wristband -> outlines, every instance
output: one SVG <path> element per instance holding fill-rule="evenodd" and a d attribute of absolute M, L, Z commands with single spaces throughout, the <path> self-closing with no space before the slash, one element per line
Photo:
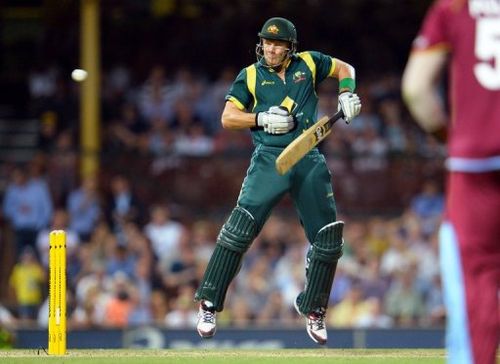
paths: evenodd
<path fill-rule="evenodd" d="M 351 92 L 354 92 L 355 88 L 355 80 L 351 78 L 347 77 L 342 79 L 339 82 L 339 90 L 347 89 Z"/>

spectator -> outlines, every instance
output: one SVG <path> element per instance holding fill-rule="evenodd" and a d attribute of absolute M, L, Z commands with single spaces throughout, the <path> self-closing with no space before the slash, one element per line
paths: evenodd
<path fill-rule="evenodd" d="M 414 196 L 411 202 L 411 208 L 419 217 L 423 218 L 441 215 L 443 211 L 444 205 L 444 198 L 443 194 L 439 190 L 436 181 L 430 180 L 426 180 L 423 185 L 421 192 Z"/>
<path fill-rule="evenodd" d="M 194 123 L 189 125 L 185 133 L 182 133 L 176 137 L 176 140 L 174 146 L 176 151 L 179 155 L 201 157 L 208 156 L 212 154 L 214 150 L 214 144 L 213 139 L 206 135 L 202 125 L 199 123 Z"/>
<path fill-rule="evenodd" d="M 446 309 L 444 305 L 444 301 L 442 287 L 441 278 L 439 274 L 437 274 L 432 277 L 431 281 L 431 285 L 426 293 L 425 302 L 426 313 L 425 318 L 425 324 L 436 327 L 441 327 L 445 324 L 446 318 Z"/>
<path fill-rule="evenodd" d="M 18 261 L 14 267 L 9 280 L 10 286 L 14 292 L 17 303 L 19 317 L 23 323 L 28 323 L 37 318 L 38 309 L 43 299 L 44 290 L 43 288 L 46 282 L 45 274 L 43 269 L 37 261 L 33 248 L 27 245 L 23 250 Z"/>
<path fill-rule="evenodd" d="M 257 312 L 255 321 L 257 325 L 264 326 L 273 325 L 273 323 L 282 326 L 288 323 L 293 322 L 295 315 L 291 309 L 286 309 L 286 305 L 284 303 L 283 296 L 280 291 L 273 290 L 269 293 L 268 298 L 265 303 L 261 308 L 260 312 Z"/>
<path fill-rule="evenodd" d="M 423 185 L 421 192 L 414 196 L 411 202 L 410 208 L 421 220 L 424 231 L 428 234 L 433 231 L 435 231 L 441 220 L 442 214 L 444 210 L 444 196 L 439 190 L 437 182 L 432 180 L 426 180 Z"/>
<path fill-rule="evenodd" d="M 240 295 L 244 295 L 250 307 L 252 317 L 257 318 L 260 312 L 265 305 L 271 292 L 275 290 L 275 285 L 274 280 L 269 277 L 273 277 L 272 270 L 268 256 L 262 256 L 257 260 L 249 267 L 237 278 L 237 291 Z"/>
<path fill-rule="evenodd" d="M 365 297 L 379 299 L 377 300 L 382 301 L 386 295 L 389 288 L 390 282 L 390 277 L 385 276 L 381 274 L 380 267 L 380 261 L 377 259 L 370 259 L 359 273 L 358 277 L 359 279 L 359 285 L 362 290 Z"/>
<path fill-rule="evenodd" d="M 29 74 L 28 80 L 29 90 L 31 98 L 35 100 L 40 99 L 50 98 L 55 94 L 56 90 L 56 82 L 59 75 L 59 70 L 54 66 L 50 66 L 42 67 L 38 66 L 33 69 Z"/>
<path fill-rule="evenodd" d="M 40 114 L 40 125 L 38 133 L 38 139 L 37 148 L 40 152 L 45 153 L 50 153 L 57 138 L 57 128 L 56 121 L 57 116 L 53 111 L 48 111 Z"/>
<path fill-rule="evenodd" d="M 84 178 L 79 188 L 71 192 L 68 199 L 67 207 L 70 219 L 69 225 L 71 229 L 78 233 L 81 241 L 88 242 L 101 214 L 101 209 L 98 191 L 97 179 L 89 176 Z"/>
<path fill-rule="evenodd" d="M 131 326 L 133 327 L 143 325 L 148 325 L 153 323 L 153 319 L 149 299 L 150 293 L 149 291 L 147 297 L 144 297 L 142 292 L 138 289 L 131 289 L 130 292 L 130 299 L 132 307 L 129 312 L 127 320 L 127 326 Z"/>
<path fill-rule="evenodd" d="M 52 200 L 44 183 L 39 183 L 28 177 L 26 170 L 21 167 L 16 167 L 13 171 L 11 176 L 12 180 L 7 187 L 3 202 L 3 212 L 6 218 L 10 223 L 14 231 L 14 238 L 16 257 L 18 257 L 25 247 L 30 247 L 35 251 L 35 244 L 38 231 L 48 225 L 52 216 Z"/>
<path fill-rule="evenodd" d="M 389 238 L 390 246 L 381 257 L 380 270 L 383 275 L 390 276 L 398 272 L 406 269 L 416 258 L 410 250 L 406 241 L 403 233 L 398 225 L 394 225 L 390 227 Z"/>
<path fill-rule="evenodd" d="M 143 219 L 143 208 L 141 203 L 132 189 L 130 181 L 125 175 L 116 175 L 112 177 L 110 184 L 110 193 L 106 209 L 106 214 L 107 220 L 113 231 L 118 234 L 123 233 L 124 225 L 128 222 L 132 222 L 141 223 Z"/>
<path fill-rule="evenodd" d="M 158 260 L 160 265 L 165 266 L 170 266 L 173 261 L 179 257 L 179 250 L 181 245 L 188 237 L 186 229 L 181 223 L 172 220 L 170 210 L 166 205 L 159 205 L 157 204 L 152 206 L 149 221 L 144 228 L 144 233 L 151 242 L 154 253 Z"/>
<path fill-rule="evenodd" d="M 54 143 L 51 143 L 50 153 L 47 157 L 47 170 L 50 190 L 52 194 L 54 202 L 56 206 L 65 206 L 69 193 L 76 188 L 77 180 L 78 155 L 76 151 L 76 147 L 74 141 L 74 136 L 70 130 L 63 130 L 57 135 Z"/>
<path fill-rule="evenodd" d="M 192 247 L 186 244 L 184 244 L 179 247 L 179 255 L 177 259 L 172 260 L 170 265 L 166 265 L 160 264 L 160 272 L 163 284 L 167 294 L 177 296 L 182 288 L 188 286 L 194 287 L 198 282 L 196 272 L 197 274 L 197 267 L 195 257 L 196 257 Z"/>
<path fill-rule="evenodd" d="M 151 311 L 153 322 L 157 325 L 161 326 L 165 325 L 165 318 L 169 311 L 169 307 L 167 298 L 165 294 L 162 290 L 153 290 L 151 294 Z"/>
<path fill-rule="evenodd" d="M 381 217 L 373 217 L 368 220 L 366 224 L 368 228 L 366 239 L 366 244 L 371 255 L 378 258 L 382 256 L 389 247 L 390 244 L 387 236 L 389 228 L 389 223 Z"/>
<path fill-rule="evenodd" d="M 77 329 L 90 329 L 98 327 L 103 324 L 98 319 L 96 313 L 99 309 L 100 304 L 99 299 L 101 292 L 97 286 L 93 286 L 86 292 L 85 296 L 81 302 L 78 302 L 73 312 L 70 314 L 68 322 L 71 327 Z"/>
<path fill-rule="evenodd" d="M 380 299 L 376 297 L 370 297 L 365 300 L 366 308 L 360 313 L 355 321 L 354 320 L 353 326 L 359 328 L 380 328 L 387 329 L 393 327 L 393 319 L 384 312 L 382 303 Z"/>
<path fill-rule="evenodd" d="M 121 107 L 119 116 L 111 122 L 108 130 L 109 132 L 110 144 L 112 148 L 122 148 L 134 151 L 135 150 L 144 151 L 144 147 L 145 141 L 149 127 L 139 115 L 136 105 L 132 103 L 124 103 Z"/>
<path fill-rule="evenodd" d="M 196 221 L 193 225 L 191 229 L 191 242 L 190 244 L 194 247 L 194 251 L 196 256 L 196 260 L 207 264 L 214 249 L 215 243 L 215 239 L 212 235 L 212 228 L 209 219 Z"/>
<path fill-rule="evenodd" d="M 388 145 L 386 140 L 379 136 L 376 129 L 371 126 L 366 126 L 352 144 L 352 148 L 355 158 L 353 162 L 353 168 L 359 172 L 374 172 L 383 170 L 387 168 L 387 163 Z"/>
<path fill-rule="evenodd" d="M 405 131 L 402 124 L 402 106 L 398 99 L 394 97 L 386 97 L 380 100 L 379 107 L 380 113 L 384 122 L 384 135 L 388 144 L 389 151 L 393 153 L 403 153 L 407 148 L 407 139 Z"/>
<path fill-rule="evenodd" d="M 104 326 L 116 328 L 125 328 L 128 323 L 129 317 L 133 310 L 133 303 L 131 299 L 131 293 L 134 289 L 134 287 L 124 274 L 120 273 L 114 275 L 113 286 L 113 294 L 111 298 L 107 303 L 105 307 Z"/>
<path fill-rule="evenodd" d="M 67 211 L 61 208 L 57 208 L 54 212 L 51 225 L 46 229 L 40 230 L 36 239 L 36 245 L 41 264 L 46 270 L 49 265 L 49 244 L 50 232 L 54 230 L 64 230 L 66 234 L 66 253 L 68 264 L 68 268 L 71 270 L 72 263 L 76 260 L 77 250 L 80 243 L 79 236 L 75 232 L 68 228 L 68 216 Z"/>
<path fill-rule="evenodd" d="M 113 276 L 118 273 L 125 274 L 129 280 L 135 278 L 135 267 L 136 261 L 127 248 L 127 247 L 122 244 L 116 244 L 113 250 L 113 255 L 109 256 L 106 262 L 106 275 Z"/>
<path fill-rule="evenodd" d="M 102 326 L 105 320 L 107 303 L 113 298 L 114 277 L 106 276 L 104 266 L 96 265 L 91 272 L 89 272 L 78 280 L 75 286 L 75 295 L 77 307 L 80 311 L 81 317 L 75 316 L 77 320 L 81 319 L 81 323 L 93 325 Z"/>
<path fill-rule="evenodd" d="M 225 97 L 232 83 L 236 76 L 236 70 L 231 67 L 224 67 L 221 71 L 219 76 L 215 82 L 209 85 L 205 93 L 202 94 L 198 102 L 196 103 L 195 108 L 196 113 L 201 117 L 206 130 L 208 131 L 208 134 L 212 136 L 221 131 L 221 125 L 219 121 L 219 117 L 224 107 L 225 101 Z"/>
<path fill-rule="evenodd" d="M 368 305 L 363 296 L 363 292 L 359 284 L 354 283 L 343 299 L 332 308 L 328 315 L 328 324 L 335 327 L 352 327 L 362 316 L 366 315 L 369 310 Z"/>
<path fill-rule="evenodd" d="M 244 294 L 235 294 L 233 298 L 229 304 L 227 315 L 221 315 L 221 324 L 231 325 L 238 328 L 246 328 L 253 324 L 254 319 L 252 310 L 249 303 Z"/>
<path fill-rule="evenodd" d="M 283 256 L 277 261 L 275 269 L 276 284 L 278 291 L 281 295 L 280 299 L 285 307 L 293 307 L 293 303 L 296 297 L 300 292 L 304 284 L 304 280 L 303 273 L 305 269 L 304 258 L 304 252 L 306 247 L 304 243 L 299 243 L 291 244 L 286 250 Z"/>
<path fill-rule="evenodd" d="M 172 309 L 166 314 L 165 319 L 165 323 L 166 327 L 171 328 L 195 328 L 197 323 L 197 315 L 196 317 L 197 310 L 193 303 L 192 298 L 194 294 L 194 288 L 189 286 L 183 286 L 180 291 L 178 297 L 173 300 Z"/>
<path fill-rule="evenodd" d="M 176 97 L 173 87 L 168 82 L 165 73 L 165 68 L 160 65 L 156 65 L 151 70 L 149 77 L 140 88 L 137 96 L 138 102 L 138 106 L 141 116 L 145 119 L 147 123 L 150 123 L 154 120 L 159 120 L 163 123 L 167 124 L 174 114 L 174 108 Z"/>
<path fill-rule="evenodd" d="M 425 312 L 425 308 L 423 298 L 415 287 L 414 287 L 416 275 L 413 267 L 408 268 L 400 271 L 395 274 L 395 280 L 393 281 L 385 298 L 385 308 L 387 313 L 392 317 L 399 326 L 410 327 L 418 325 Z"/>

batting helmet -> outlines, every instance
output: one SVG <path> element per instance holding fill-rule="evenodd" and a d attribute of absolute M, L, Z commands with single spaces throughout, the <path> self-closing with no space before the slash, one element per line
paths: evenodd
<path fill-rule="evenodd" d="M 292 22 L 284 18 L 278 17 L 274 17 L 267 20 L 258 34 L 260 41 L 256 46 L 256 51 L 257 61 L 264 66 L 269 67 L 264 61 L 263 44 L 262 38 L 263 39 L 284 41 L 290 43 L 290 46 L 281 63 L 272 67 L 276 67 L 280 66 L 296 52 L 297 46 L 297 34 L 296 29 Z"/>
<path fill-rule="evenodd" d="M 296 29 L 293 23 L 285 18 L 278 17 L 274 17 L 267 20 L 264 24 L 261 30 L 258 34 L 259 38 L 278 40 L 286 41 L 292 43 L 294 46 L 297 42 L 297 34 Z"/>

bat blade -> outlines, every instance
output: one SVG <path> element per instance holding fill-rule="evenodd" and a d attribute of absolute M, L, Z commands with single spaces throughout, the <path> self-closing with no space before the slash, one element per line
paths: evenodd
<path fill-rule="evenodd" d="M 284 149 L 277 158 L 275 165 L 276 169 L 280 175 L 284 175 L 286 173 L 299 161 L 331 133 L 331 127 L 339 118 L 343 117 L 342 111 L 340 111 L 330 118 L 328 116 L 324 116 L 313 125 L 307 129 Z"/>

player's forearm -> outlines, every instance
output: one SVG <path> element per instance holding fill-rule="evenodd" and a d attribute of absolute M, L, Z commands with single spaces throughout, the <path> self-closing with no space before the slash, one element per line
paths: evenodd
<path fill-rule="evenodd" d="M 248 128 L 255 127 L 255 114 L 243 112 L 235 112 L 223 113 L 221 120 L 223 128 L 228 129 L 243 129 Z"/>
<path fill-rule="evenodd" d="M 430 89 L 424 89 L 419 92 L 413 92 L 403 89 L 403 97 L 408 108 L 413 117 L 417 122 L 426 132 L 433 133 L 441 129 L 446 126 L 447 116 L 444 110 L 444 106 L 440 97 L 435 90 L 428 88 Z"/>
<path fill-rule="evenodd" d="M 235 130 L 256 127 L 255 118 L 257 116 L 253 113 L 248 113 L 244 111 L 239 110 L 235 105 L 228 101 L 224 110 L 222 114 L 221 121 L 223 128 L 228 129 L 233 129 Z"/>
<path fill-rule="evenodd" d="M 413 117 L 422 128 L 428 133 L 433 135 L 440 142 L 445 143 L 447 139 L 447 117 L 441 99 L 435 90 L 429 90 L 421 94 L 416 95 L 407 94 L 403 94 L 409 110 Z"/>
<path fill-rule="evenodd" d="M 341 93 L 347 91 L 354 92 L 355 88 L 355 71 L 354 67 L 347 63 L 338 59 L 334 59 L 335 63 L 335 68 L 333 73 L 333 77 L 337 78 L 339 82 L 339 92 Z"/>

